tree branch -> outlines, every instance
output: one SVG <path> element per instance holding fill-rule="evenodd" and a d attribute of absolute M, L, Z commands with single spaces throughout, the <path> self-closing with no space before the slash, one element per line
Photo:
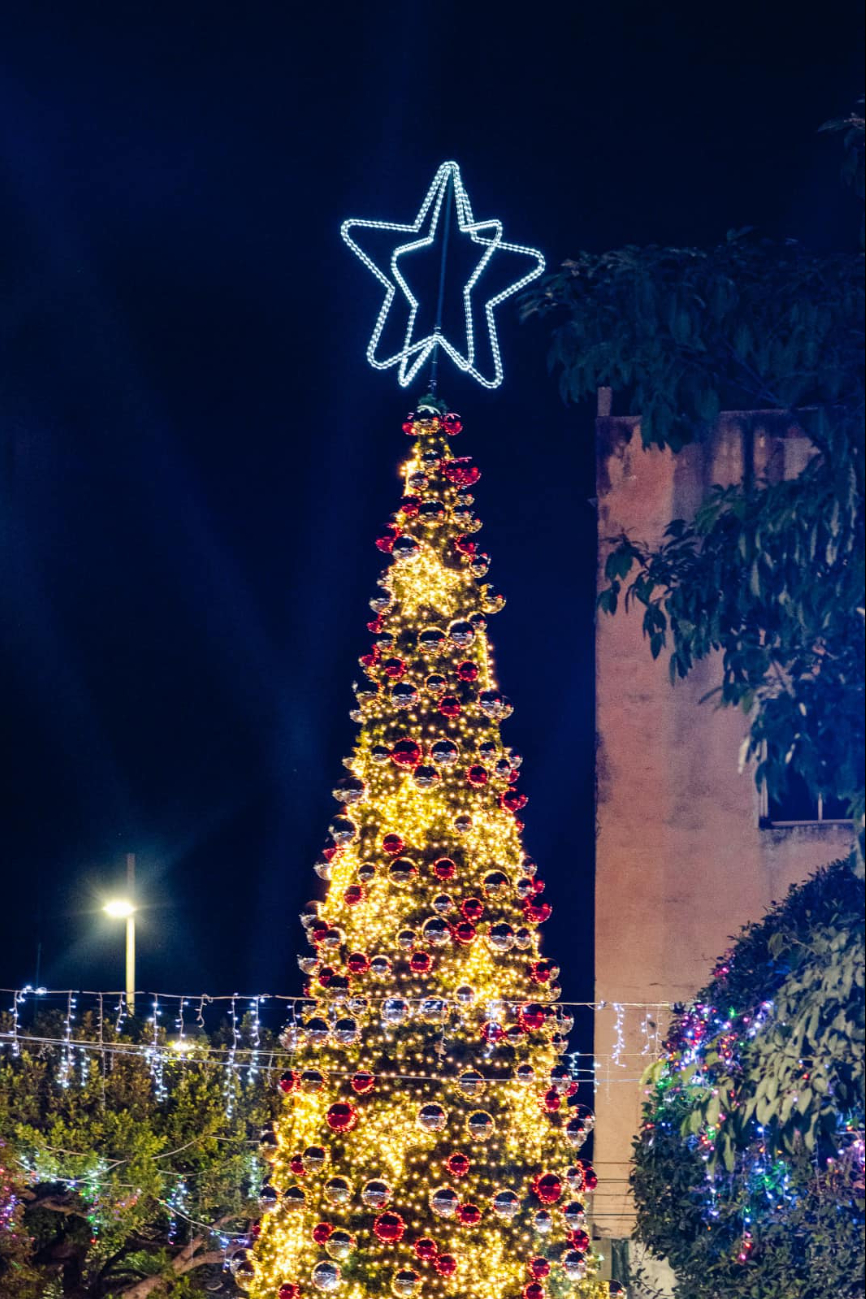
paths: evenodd
<path fill-rule="evenodd" d="M 40 1196 L 36 1191 L 25 1191 L 21 1197 L 25 1210 L 36 1209 L 43 1209 L 66 1216 L 73 1216 L 86 1219 L 87 1215 L 83 1207 L 69 1196 L 59 1195 L 52 1195 Z"/>
<path fill-rule="evenodd" d="M 220 1249 L 207 1250 L 203 1253 L 197 1253 L 206 1240 L 205 1236 L 199 1235 L 193 1237 L 187 1244 L 183 1246 L 169 1264 L 172 1273 L 178 1277 L 203 1267 L 222 1265 L 224 1258 L 224 1251 Z M 127 1288 L 123 1288 L 118 1291 L 119 1299 L 145 1299 L 167 1283 L 169 1279 L 164 1271 L 132 1282 Z M 212 1225 L 217 1228 L 232 1220 L 237 1215 L 225 1214 Z"/>
<path fill-rule="evenodd" d="M 212 1250 L 190 1256 L 187 1252 L 193 1244 L 197 1249 L 201 1242 L 201 1238 L 197 1238 L 195 1242 L 191 1242 L 172 1260 L 170 1267 L 176 1278 L 202 1267 L 222 1265 L 225 1253 L 220 1249 Z M 166 1284 L 168 1279 L 165 1273 L 159 1273 L 134 1282 L 130 1287 L 120 1290 L 118 1295 L 125 1299 L 145 1299 L 156 1292 Z"/>

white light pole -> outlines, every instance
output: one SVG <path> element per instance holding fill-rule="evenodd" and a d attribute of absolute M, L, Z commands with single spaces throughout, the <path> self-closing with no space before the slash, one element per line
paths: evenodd
<path fill-rule="evenodd" d="M 127 897 L 112 899 L 103 906 L 103 911 L 112 919 L 126 919 L 126 1002 L 129 1015 L 134 1015 L 135 1011 L 135 915 L 136 909 L 134 901 L 135 893 L 135 854 L 129 853 L 127 857 Z"/>

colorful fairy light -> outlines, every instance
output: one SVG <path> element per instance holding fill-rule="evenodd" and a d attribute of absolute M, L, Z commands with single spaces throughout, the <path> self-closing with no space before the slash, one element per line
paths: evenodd
<path fill-rule="evenodd" d="M 838 1147 L 839 1157 L 820 1161 L 816 1151 L 814 1177 L 804 1182 L 801 1172 L 792 1177 L 791 1156 L 771 1144 L 770 1132 L 753 1119 L 731 1168 L 724 1168 L 717 1159 L 717 1147 L 729 1116 L 724 1106 L 736 1104 L 733 1094 L 722 1093 L 714 1084 L 716 1068 L 737 1076 L 745 1070 L 747 1054 L 757 1035 L 775 1028 L 774 1005 L 768 998 L 751 1011 L 700 1000 L 687 1007 L 676 1007 L 677 1014 L 665 1040 L 662 1059 L 650 1071 L 652 1082 L 647 1091 L 642 1134 L 643 1145 L 652 1148 L 659 1133 L 677 1133 L 708 1167 L 702 1194 L 696 1186 L 707 1230 L 719 1230 L 717 1224 L 735 1212 L 741 1224 L 733 1257 L 738 1264 L 747 1267 L 760 1248 L 763 1227 L 795 1209 L 806 1195 L 811 1195 L 837 1163 L 854 1183 L 862 1185 L 863 1154 L 862 1109 L 856 1114 L 838 1113 L 836 1131 L 826 1130 L 824 1136 Z M 689 1120 L 709 1096 L 719 1103 L 718 1121 L 695 1126 Z M 723 964 L 713 973 L 722 983 L 717 992 L 724 997 L 724 979 L 731 971 Z M 860 1213 L 852 1202 L 847 1209 Z"/>

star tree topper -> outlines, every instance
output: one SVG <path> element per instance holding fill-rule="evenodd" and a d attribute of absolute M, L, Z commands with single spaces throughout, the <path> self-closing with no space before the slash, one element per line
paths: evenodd
<path fill-rule="evenodd" d="M 398 382 L 406 388 L 438 347 L 443 349 L 459 369 L 490 390 L 500 385 L 504 377 L 493 309 L 544 272 L 544 256 L 536 249 L 504 241 L 502 223 L 495 219 L 475 221 L 458 165 L 450 160 L 440 166 L 412 224 L 350 219 L 342 224 L 341 231 L 344 241 L 385 287 L 385 296 L 367 350 L 367 359 L 376 370 L 398 366 Z M 435 242 L 440 218 L 444 215 L 452 192 L 458 229 L 484 250 L 462 291 L 466 330 L 465 353 L 453 344 L 441 330 L 441 313 L 432 333 L 420 338 L 413 337 L 419 304 L 400 271 L 400 259 Z M 494 254 L 500 251 L 524 255 L 534 264 L 515 281 L 483 302 L 493 368 L 492 378 L 477 369 L 473 292 Z M 398 292 L 408 305 L 408 319 L 402 348 L 387 358 L 378 357 L 379 342 Z M 387 270 L 378 265 L 353 237 L 354 231 L 367 229 L 411 236 L 394 247 Z"/>

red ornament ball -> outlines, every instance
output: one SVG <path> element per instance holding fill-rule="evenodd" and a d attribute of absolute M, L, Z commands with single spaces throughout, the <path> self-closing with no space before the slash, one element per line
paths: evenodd
<path fill-rule="evenodd" d="M 436 1258 L 438 1251 L 438 1245 L 436 1241 L 428 1237 L 422 1237 L 415 1242 L 414 1249 L 417 1257 L 425 1261 L 430 1261 Z"/>
<path fill-rule="evenodd" d="M 492 1044 L 497 1043 L 502 1040 L 505 1035 L 505 1031 L 501 1024 L 494 1021 L 489 1021 L 482 1027 L 482 1036 L 485 1041 Z"/>
<path fill-rule="evenodd" d="M 417 742 L 408 737 L 400 740 L 391 749 L 391 760 L 398 766 L 406 768 L 415 768 L 421 763 L 422 751 Z"/>
<path fill-rule="evenodd" d="M 440 701 L 439 706 L 440 713 L 447 717 L 453 717 L 459 715 L 462 710 L 462 705 L 456 695 L 444 695 Z"/>
<path fill-rule="evenodd" d="M 393 680 L 400 680 L 406 671 L 406 663 L 401 659 L 396 657 L 392 657 L 385 660 L 383 664 L 383 670 L 386 676 Z"/>
<path fill-rule="evenodd" d="M 537 1031 L 544 1027 L 547 1017 L 544 1007 L 536 1003 L 530 1003 L 521 1007 L 519 1011 L 519 1022 L 526 1031 Z"/>
<path fill-rule="evenodd" d="M 470 784 L 477 787 L 483 786 L 488 782 L 489 776 L 487 769 L 482 764 L 475 764 L 467 770 L 467 779 Z"/>
<path fill-rule="evenodd" d="M 469 1158 L 465 1154 L 458 1152 L 454 1152 L 448 1159 L 446 1163 L 446 1167 L 453 1177 L 461 1178 L 469 1172 L 471 1165 Z"/>
<path fill-rule="evenodd" d="M 307 1171 L 304 1165 L 303 1158 L 301 1155 L 295 1155 L 290 1161 L 290 1169 L 294 1175 L 300 1177 L 305 1176 Z"/>
<path fill-rule="evenodd" d="M 338 1102 L 331 1107 L 327 1114 L 327 1121 L 332 1130 L 339 1133 L 351 1131 L 358 1123 L 358 1113 L 354 1106 L 347 1102 Z"/>
<path fill-rule="evenodd" d="M 570 1243 L 575 1250 L 585 1253 L 590 1247 L 590 1238 L 587 1232 L 582 1229 L 577 1229 L 569 1233 L 568 1239 Z"/>
<path fill-rule="evenodd" d="M 426 952 L 414 952 L 410 960 L 410 967 L 413 973 L 424 974 L 429 972 L 432 964 L 432 960 L 430 954 Z"/>
<path fill-rule="evenodd" d="M 394 534 L 385 534 L 376 539 L 375 546 L 384 553 L 389 553 L 392 551 L 394 542 L 396 538 Z"/>
<path fill-rule="evenodd" d="M 461 534 L 454 539 L 454 546 L 457 551 L 462 554 L 470 557 L 474 555 L 477 549 L 477 544 L 469 535 Z"/>
<path fill-rule="evenodd" d="M 344 893 L 344 901 L 347 906 L 352 907 L 359 905 L 366 900 L 366 892 L 362 884 L 354 884 L 347 887 Z"/>
<path fill-rule="evenodd" d="M 481 1220 L 482 1214 L 480 1209 L 477 1205 L 470 1203 L 459 1205 L 457 1212 L 457 1218 L 463 1226 L 472 1227 L 477 1225 Z"/>
<path fill-rule="evenodd" d="M 472 682 L 477 679 L 479 672 L 477 665 L 473 662 L 469 661 L 464 661 L 457 667 L 457 675 L 460 680 L 466 682 Z"/>
<path fill-rule="evenodd" d="M 374 1089 L 376 1078 L 374 1074 L 367 1071 L 359 1071 L 353 1076 L 352 1083 L 352 1087 L 356 1094 L 363 1095 L 367 1094 Z"/>
<path fill-rule="evenodd" d="M 286 1283 L 281 1285 L 278 1294 L 278 1299 L 301 1299 L 301 1291 L 298 1285 L 291 1283 Z"/>
<path fill-rule="evenodd" d="M 458 942 L 465 945 L 471 944 L 475 939 L 477 935 L 474 925 L 468 921 L 464 920 L 455 925 L 453 931 L 455 937 Z"/>
<path fill-rule="evenodd" d="M 300 1085 L 300 1077 L 297 1071 L 293 1070 L 289 1070 L 281 1074 L 278 1085 L 281 1091 L 285 1094 L 290 1094 L 298 1089 Z"/>
<path fill-rule="evenodd" d="M 548 1260 L 540 1256 L 531 1259 L 527 1267 L 531 1276 L 537 1280 L 542 1280 L 550 1274 L 551 1266 Z"/>
<path fill-rule="evenodd" d="M 406 1229 L 405 1223 L 401 1215 L 389 1211 L 378 1216 L 374 1223 L 374 1233 L 378 1239 L 384 1243 L 397 1243 L 402 1240 Z"/>
<path fill-rule="evenodd" d="M 545 1290 L 543 1286 L 540 1282 L 534 1281 L 524 1287 L 522 1293 L 523 1299 L 545 1299 Z"/>
<path fill-rule="evenodd" d="M 350 972 L 355 975 L 360 975 L 366 972 L 369 968 L 369 959 L 366 954 L 358 952 L 350 954 L 347 959 L 347 966 Z"/>
<path fill-rule="evenodd" d="M 400 503 L 400 512 L 407 517 L 412 517 L 417 515 L 421 499 L 416 496 L 408 495 L 403 498 Z"/>
<path fill-rule="evenodd" d="M 558 1175 L 551 1173 L 547 1173 L 538 1177 L 534 1184 L 536 1194 L 541 1203 L 547 1205 L 556 1203 L 561 1198 L 563 1191 L 562 1179 Z"/>
<path fill-rule="evenodd" d="M 552 980 L 554 967 L 553 962 L 545 959 L 534 961 L 530 968 L 530 977 L 533 982 L 540 985 L 548 984 Z"/>
<path fill-rule="evenodd" d="M 545 1110 L 550 1113 L 556 1113 L 561 1107 L 562 1101 L 558 1092 L 555 1088 L 551 1088 L 545 1093 L 542 1103 Z"/>
<path fill-rule="evenodd" d="M 314 1227 L 312 1234 L 312 1238 L 315 1243 L 322 1245 L 329 1239 L 334 1229 L 329 1223 L 321 1222 Z"/>
<path fill-rule="evenodd" d="M 456 874 L 457 869 L 456 864 L 452 859 L 445 857 L 439 859 L 435 862 L 433 867 L 434 873 L 439 880 L 444 881 L 451 880 Z"/>
<path fill-rule="evenodd" d="M 455 412 L 449 412 L 444 416 L 443 423 L 443 430 L 446 436 L 456 436 L 463 430 L 463 424 L 459 415 Z"/>
<path fill-rule="evenodd" d="M 484 914 L 484 905 L 478 898 L 472 897 L 464 900 L 461 904 L 461 912 L 466 920 L 474 922 L 478 922 Z"/>
<path fill-rule="evenodd" d="M 397 833 L 389 833 L 384 836 L 382 840 L 382 848 L 385 853 L 391 856 L 398 856 L 403 850 L 405 846 L 404 840 Z"/>
<path fill-rule="evenodd" d="M 470 486 L 480 479 L 480 470 L 472 462 L 471 457 L 466 456 L 453 459 L 445 462 L 443 468 L 446 478 L 453 484 L 459 486 Z"/>
<path fill-rule="evenodd" d="M 503 807 L 512 812 L 516 812 L 525 807 L 528 802 L 528 797 L 512 787 L 501 794 L 500 802 Z"/>
<path fill-rule="evenodd" d="M 534 902 L 527 902 L 523 908 L 523 913 L 525 917 L 530 923 L 539 924 L 544 923 L 552 914 L 553 907 L 547 902 L 536 903 Z"/>
<path fill-rule="evenodd" d="M 444 1277 L 448 1277 L 453 1276 L 457 1269 L 458 1264 L 455 1257 L 447 1254 L 437 1256 L 434 1265 L 437 1272 Z"/>

